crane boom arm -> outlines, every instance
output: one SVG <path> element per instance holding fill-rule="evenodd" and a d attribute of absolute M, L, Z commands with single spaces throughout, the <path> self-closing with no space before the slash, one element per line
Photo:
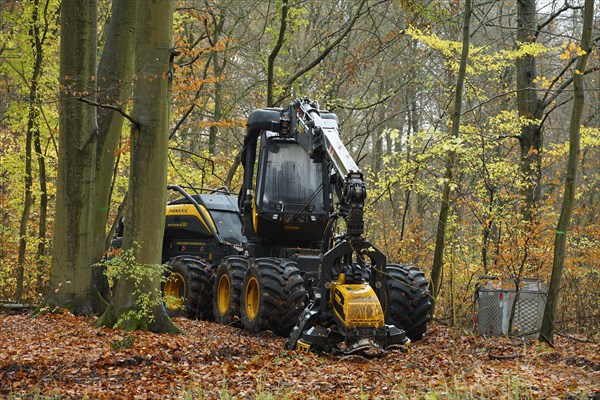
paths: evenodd
<path fill-rule="evenodd" d="M 296 140 L 307 152 L 312 159 L 318 162 L 325 162 L 331 165 L 335 174 L 333 182 L 339 199 L 339 214 L 346 220 L 347 232 L 352 242 L 362 241 L 362 236 L 364 232 L 364 204 L 367 193 L 363 175 L 359 168 L 340 138 L 338 123 L 336 118 L 322 118 L 317 105 L 306 99 L 298 99 L 290 107 L 290 114 L 291 130 L 296 136 Z"/>

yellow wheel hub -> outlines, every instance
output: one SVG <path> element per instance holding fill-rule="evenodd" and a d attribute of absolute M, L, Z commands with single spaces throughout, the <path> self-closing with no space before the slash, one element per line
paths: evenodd
<path fill-rule="evenodd" d="M 229 278 L 227 275 L 222 275 L 219 280 L 217 288 L 217 304 L 219 311 L 222 315 L 226 313 L 229 308 L 230 300 L 231 286 Z"/>
<path fill-rule="evenodd" d="M 260 298 L 258 281 L 255 277 L 251 277 L 248 282 L 246 292 L 246 314 L 250 320 L 254 320 L 258 314 Z"/>
<path fill-rule="evenodd" d="M 187 291 L 184 276 L 180 273 L 177 272 L 170 275 L 165 283 L 164 288 L 165 305 L 171 310 L 177 310 L 182 308 L 183 302 Z"/>

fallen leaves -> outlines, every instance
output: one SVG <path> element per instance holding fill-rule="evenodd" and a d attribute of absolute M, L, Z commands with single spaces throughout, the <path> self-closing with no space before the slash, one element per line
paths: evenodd
<path fill-rule="evenodd" d="M 341 357 L 283 350 L 284 339 L 269 333 L 251 335 L 239 329 L 202 321 L 175 320 L 186 333 L 181 335 L 130 332 L 92 327 L 93 319 L 68 314 L 33 317 L 0 314 L 0 396 L 24 397 L 35 393 L 70 398 L 219 398 L 223 397 L 252 398 L 265 393 L 277 398 L 433 398 L 449 394 L 458 397 L 514 397 L 515 390 L 527 397 L 585 397 L 600 393 L 600 348 L 598 344 L 578 343 L 558 337 L 556 349 L 550 349 L 536 342 L 498 338 L 487 340 L 465 332 L 455 341 L 456 333 L 445 327 L 434 325 L 423 341 L 414 344 L 408 353 L 393 351 L 381 358 Z M 490 354 L 497 356 L 518 354 L 518 357 L 490 358 Z"/>

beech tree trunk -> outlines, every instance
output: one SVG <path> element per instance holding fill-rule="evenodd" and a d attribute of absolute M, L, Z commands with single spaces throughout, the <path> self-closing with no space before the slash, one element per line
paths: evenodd
<path fill-rule="evenodd" d="M 44 301 L 38 309 L 65 307 L 77 314 L 92 314 L 101 307 L 101 302 L 93 288 L 92 275 L 93 249 L 90 242 L 93 222 L 96 148 L 97 139 L 96 108 L 77 100 L 82 96 L 95 101 L 95 79 L 97 38 L 97 0 L 63 0 L 61 8 L 59 139 L 58 171 L 54 238 L 49 288 Z"/>
<path fill-rule="evenodd" d="M 580 128 L 585 96 L 583 72 L 585 68 L 591 47 L 591 41 L 594 10 L 594 0 L 586 0 L 584 8 L 584 21 L 582 33 L 581 48 L 587 52 L 578 58 L 573 76 L 574 94 L 573 106 L 569 129 L 569 150 L 568 161 L 564 186 L 563 201 L 555 236 L 553 266 L 546 306 L 544 312 L 540 336 L 540 340 L 553 345 L 554 323 L 560 296 L 560 288 L 562 279 L 566 249 L 566 239 L 571 220 L 576 188 L 576 177 L 578 168 L 580 148 Z"/>
<path fill-rule="evenodd" d="M 167 164 L 168 114 L 169 96 L 168 87 L 174 4 L 172 0 L 148 0 L 138 4 L 137 31 L 135 61 L 135 80 L 132 116 L 137 123 L 131 127 L 131 161 L 123 246 L 125 250 L 133 248 L 137 265 L 161 264 L 165 217 Z M 127 330 L 150 330 L 154 332 L 172 332 L 178 331 L 167 315 L 162 303 L 152 306 L 152 318 L 138 318 L 127 312 L 139 310 L 141 306 L 136 291 L 143 293 L 157 293 L 160 289 L 160 274 L 151 278 L 146 277 L 137 282 L 131 279 L 119 279 L 113 299 L 113 305 L 109 307 L 101 319 L 102 324 L 116 325 Z"/>
<path fill-rule="evenodd" d="M 102 105 L 108 105 L 125 110 L 127 101 L 131 95 L 133 76 L 133 66 L 135 46 L 135 34 L 137 7 L 137 1 L 125 0 L 113 0 L 112 12 L 105 35 L 105 42 L 98 68 L 98 103 Z M 94 253 L 93 258 L 95 262 L 100 260 L 106 250 L 106 228 L 112 192 L 112 181 L 116 158 L 116 152 L 121 137 L 124 118 L 122 114 L 112 109 L 100 107 L 98 111 L 98 140 L 96 152 L 96 202 L 97 206 L 94 211 L 93 236 Z M 108 288 L 103 272 L 100 268 L 94 268 L 94 284 L 108 301 Z"/>
<path fill-rule="evenodd" d="M 543 142 L 542 130 L 540 124 L 540 120 L 543 115 L 544 106 L 538 96 L 538 91 L 534 81 L 537 77 L 535 55 L 525 55 L 516 59 L 517 89 L 517 105 L 519 117 L 527 121 L 522 125 L 519 138 L 520 154 L 521 194 L 524 200 L 522 212 L 526 220 L 532 220 L 536 204 L 541 195 L 541 153 Z M 517 0 L 517 41 L 524 44 L 536 41 L 537 18 L 536 0 Z"/>
<path fill-rule="evenodd" d="M 436 234 L 436 240 L 430 285 L 430 291 L 433 297 L 431 314 L 434 315 L 436 303 L 441 287 L 446 228 L 450 206 L 451 188 L 456 166 L 456 151 L 451 147 L 447 154 L 446 167 L 442 195 L 442 199 Z M 459 132 L 462 106 L 463 88 L 466 75 L 466 68 L 469 54 L 470 38 L 470 21 L 472 9 L 471 4 L 471 0 L 465 0 L 465 6 L 462 35 L 462 49 L 456 87 L 455 100 L 451 118 L 452 126 L 451 131 L 453 138 L 458 139 L 460 136 Z"/>

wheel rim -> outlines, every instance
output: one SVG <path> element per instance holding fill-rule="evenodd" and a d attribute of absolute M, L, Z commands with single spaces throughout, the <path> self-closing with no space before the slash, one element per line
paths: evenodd
<path fill-rule="evenodd" d="M 219 280 L 217 291 L 217 303 L 220 314 L 225 314 L 229 308 L 231 287 L 229 277 L 226 275 L 222 275 Z"/>
<path fill-rule="evenodd" d="M 247 286 L 246 295 L 246 314 L 250 320 L 256 319 L 255 318 L 258 313 L 259 305 L 259 285 L 257 280 L 255 277 L 251 277 L 248 282 Z"/>
<path fill-rule="evenodd" d="M 165 303 L 167 307 L 171 310 L 177 310 L 182 308 L 183 302 L 186 294 L 186 290 L 185 279 L 181 273 L 175 272 L 170 275 L 165 283 L 164 290 Z"/>

